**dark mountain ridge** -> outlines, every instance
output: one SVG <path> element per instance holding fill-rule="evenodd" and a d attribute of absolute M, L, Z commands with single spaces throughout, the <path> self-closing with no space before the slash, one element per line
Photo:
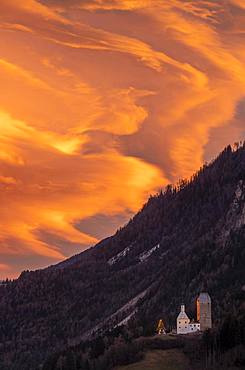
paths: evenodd
<path fill-rule="evenodd" d="M 177 186 L 168 186 L 164 191 L 150 198 L 140 212 L 113 236 L 102 241 L 94 247 L 66 261 L 43 270 L 22 273 L 19 279 L 0 288 L 0 369 L 36 369 L 49 354 L 75 344 L 96 334 L 129 320 L 139 334 L 149 334 L 154 331 L 156 322 L 162 316 L 169 327 L 173 326 L 181 301 L 186 302 L 188 311 L 194 316 L 194 302 L 197 295 L 201 290 L 208 290 L 213 300 L 213 318 L 215 323 L 231 312 L 239 316 L 244 309 L 245 275 L 245 144 L 234 150 L 229 145 L 211 164 L 203 166 L 189 181 L 180 181 Z"/>

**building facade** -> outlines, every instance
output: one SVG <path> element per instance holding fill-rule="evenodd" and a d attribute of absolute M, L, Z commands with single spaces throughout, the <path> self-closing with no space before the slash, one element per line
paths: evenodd
<path fill-rule="evenodd" d="M 187 334 L 189 331 L 189 324 L 190 320 L 185 311 L 185 305 L 181 305 L 181 310 L 177 318 L 177 334 Z"/>
<path fill-rule="evenodd" d="M 190 322 L 189 327 L 189 333 L 200 331 L 200 323 L 193 321 L 194 322 Z"/>

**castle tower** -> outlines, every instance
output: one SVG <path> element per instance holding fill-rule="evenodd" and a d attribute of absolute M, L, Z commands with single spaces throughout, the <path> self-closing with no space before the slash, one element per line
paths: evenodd
<path fill-rule="evenodd" d="M 212 328 L 211 308 L 211 299 L 208 293 L 200 293 L 198 298 L 197 299 L 197 321 L 199 321 L 200 325 L 200 329 L 201 331 L 205 331 L 207 329 Z"/>

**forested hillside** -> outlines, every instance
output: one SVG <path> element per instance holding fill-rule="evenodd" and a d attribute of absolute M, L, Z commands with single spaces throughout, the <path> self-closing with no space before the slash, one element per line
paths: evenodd
<path fill-rule="evenodd" d="M 135 331 L 130 325 L 114 329 L 93 340 L 81 342 L 80 345 L 74 346 L 50 356 L 44 364 L 43 370 L 125 370 L 150 370 L 232 370 L 245 369 L 245 315 L 239 318 L 233 315 L 229 315 L 223 320 L 214 329 L 205 331 L 203 334 L 179 335 L 168 334 L 143 337 L 134 337 Z"/>
<path fill-rule="evenodd" d="M 104 332 L 114 326 L 128 321 L 134 336 L 153 333 L 158 319 L 163 318 L 169 328 L 173 327 L 180 303 L 185 301 L 189 315 L 195 315 L 194 304 L 197 293 L 206 289 L 212 297 L 213 307 L 213 319 L 215 324 L 231 313 L 239 318 L 244 308 L 245 280 L 245 144 L 234 150 L 229 146 L 211 163 L 205 166 L 188 181 L 180 181 L 177 186 L 169 186 L 162 192 L 152 197 L 137 215 L 113 236 L 104 240 L 94 247 L 56 266 L 33 272 L 23 272 L 19 279 L 13 282 L 0 286 L 0 369 L 37 369 L 49 355 L 81 342 Z"/>

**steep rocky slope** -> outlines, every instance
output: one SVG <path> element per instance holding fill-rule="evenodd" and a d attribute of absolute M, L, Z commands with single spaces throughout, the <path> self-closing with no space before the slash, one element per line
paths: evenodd
<path fill-rule="evenodd" d="M 169 186 L 164 192 L 152 197 L 136 216 L 113 236 L 104 240 L 93 248 L 58 265 L 39 271 L 22 273 L 18 280 L 5 286 L 0 286 L 0 362 L 3 369 L 36 369 L 50 353 L 80 342 L 107 329 L 130 320 L 135 329 L 144 334 L 152 332 L 159 317 L 164 317 L 168 326 L 173 326 L 180 302 L 185 300 L 189 312 L 194 315 L 194 300 L 200 290 L 208 290 L 213 300 L 214 318 L 215 323 L 231 311 L 239 315 L 243 308 L 245 288 L 245 145 L 234 151 L 229 146 L 210 164 L 205 166 L 188 181 L 181 181 L 177 187 Z"/>

